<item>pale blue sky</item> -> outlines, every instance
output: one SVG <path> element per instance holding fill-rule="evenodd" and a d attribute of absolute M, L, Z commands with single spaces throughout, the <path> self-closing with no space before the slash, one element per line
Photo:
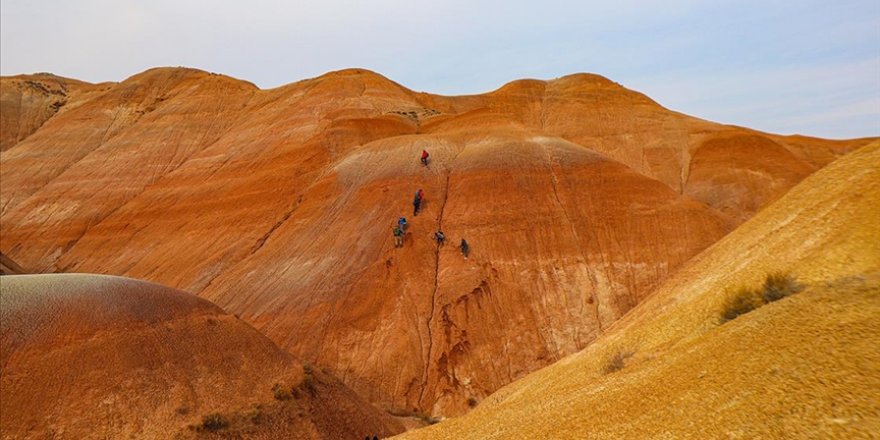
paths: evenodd
<path fill-rule="evenodd" d="M 250 1 L 120 0 L 0 0 L 0 71 L 4 75 L 45 71 L 94 82 L 118 81 L 151 67 L 184 65 L 227 74 L 269 88 L 345 67 L 366 67 L 413 89 L 444 94 L 483 93 L 518 78 L 550 79 L 574 72 L 595 72 L 648 95 L 669 108 L 707 119 L 785 134 L 797 133 L 836 138 L 880 135 L 880 1 L 700 1 L 694 0 L 590 1 L 336 0 L 310 1 L 254 0 Z"/>

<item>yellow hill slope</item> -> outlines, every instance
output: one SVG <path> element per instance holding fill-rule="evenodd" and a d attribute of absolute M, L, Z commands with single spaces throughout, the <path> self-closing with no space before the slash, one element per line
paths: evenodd
<path fill-rule="evenodd" d="M 868 438 L 880 431 L 880 291 L 880 167 L 880 142 L 874 142 L 817 172 L 745 224 L 690 262 L 651 296 L 585 350 L 499 390 L 469 415 L 403 435 L 403 439 L 530 438 Z M 722 314 L 740 287 L 758 288 L 769 273 L 789 272 L 805 287 L 803 291 L 723 323 Z"/>

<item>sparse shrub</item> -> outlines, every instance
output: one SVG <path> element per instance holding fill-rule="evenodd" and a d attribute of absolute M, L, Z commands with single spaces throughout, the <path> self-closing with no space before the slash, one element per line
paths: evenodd
<path fill-rule="evenodd" d="M 470 408 L 473 408 L 477 406 L 478 402 L 476 398 L 472 397 L 471 397 L 467 399 L 467 403 Z"/>
<path fill-rule="evenodd" d="M 610 357 L 603 367 L 603 374 L 607 375 L 620 370 L 624 368 L 626 360 L 634 354 L 630 351 L 618 351 Z"/>
<path fill-rule="evenodd" d="M 203 417 L 202 421 L 201 428 L 208 431 L 217 431 L 229 427 L 229 422 L 222 414 L 218 413 L 212 413 Z"/>
<path fill-rule="evenodd" d="M 175 410 L 178 415 L 185 415 L 189 414 L 189 408 L 185 406 L 180 406 Z"/>
<path fill-rule="evenodd" d="M 802 291 L 804 286 L 798 283 L 794 277 L 789 274 L 781 272 L 775 272 L 767 275 L 763 284 L 760 288 L 740 287 L 728 300 L 724 305 L 721 315 L 721 324 L 725 323 L 762 306 Z"/>
<path fill-rule="evenodd" d="M 722 314 L 722 323 L 729 321 L 758 308 L 762 305 L 762 300 L 760 292 L 746 287 L 740 287 L 735 293 L 725 304 Z"/>
<path fill-rule="evenodd" d="M 307 364 L 303 366 L 303 378 L 301 383 L 296 387 L 300 390 L 313 396 L 317 395 L 317 385 L 315 380 L 313 367 Z"/>
<path fill-rule="evenodd" d="M 765 303 L 770 303 L 799 292 L 803 290 L 804 287 L 796 281 L 794 277 L 789 274 L 780 272 L 776 272 L 768 275 L 763 286 L 762 296 Z"/>
<path fill-rule="evenodd" d="M 290 389 L 278 383 L 275 383 L 272 388 L 273 394 L 275 399 L 280 400 L 287 400 L 291 399 L 292 395 Z"/>

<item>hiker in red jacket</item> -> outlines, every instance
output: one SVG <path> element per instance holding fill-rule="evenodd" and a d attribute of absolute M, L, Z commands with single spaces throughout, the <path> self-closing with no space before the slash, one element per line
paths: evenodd
<path fill-rule="evenodd" d="M 425 150 L 423 150 L 421 154 L 421 163 L 425 166 L 427 167 L 428 165 L 429 153 Z"/>

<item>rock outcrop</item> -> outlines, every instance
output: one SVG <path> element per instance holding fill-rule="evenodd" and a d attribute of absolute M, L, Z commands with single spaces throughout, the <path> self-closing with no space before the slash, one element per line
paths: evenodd
<path fill-rule="evenodd" d="M 329 370 L 370 401 L 392 409 L 453 415 L 507 383 L 586 346 L 691 258 L 815 170 L 868 140 L 837 141 L 777 136 L 708 122 L 667 110 L 645 96 L 596 75 L 577 74 L 550 81 L 518 80 L 486 95 L 450 97 L 413 92 L 373 72 L 352 68 L 266 91 L 232 78 L 189 69 L 154 69 L 73 100 L 0 156 L 4 184 L 0 190 L 0 249 L 30 269 L 42 272 L 73 271 L 124 275 L 154 281 L 203 296 L 238 315 L 299 358 Z M 411 218 L 404 247 L 395 249 L 390 229 L 401 214 Z M 419 187 L 427 193 L 422 212 L 413 218 L 411 198 Z M 455 247 L 463 237 L 471 244 L 471 257 L 465 261 Z M 440 248 L 430 238 L 442 228 L 450 241 Z M 432 153 L 429 167 L 418 164 L 422 148 Z"/>
<path fill-rule="evenodd" d="M 880 428 L 880 292 L 880 231 L 875 224 L 880 212 L 880 141 L 843 157 L 809 177 L 743 225 L 686 264 L 651 295 L 584 350 L 500 389 L 467 415 L 403 435 L 401 439 L 666 438 L 871 438 Z M 742 307 L 743 292 L 762 287 L 771 274 L 788 274 L 790 295 L 767 304 Z M 731 309 L 742 313 L 731 320 Z"/>
<path fill-rule="evenodd" d="M 0 435 L 4 438 L 183 438 L 204 437 L 333 439 L 395 434 L 403 428 L 327 374 L 295 362 L 292 357 L 250 326 L 203 299 L 169 288 L 126 278 L 75 274 L 5 276 L 0 285 Z"/>
<path fill-rule="evenodd" d="M 0 152 L 7 150 L 35 132 L 47 121 L 61 111 L 70 103 L 84 102 L 92 94 L 98 94 L 108 89 L 106 85 L 96 85 L 48 74 L 36 74 L 34 75 L 23 75 L 0 78 L 0 137 Z"/>

